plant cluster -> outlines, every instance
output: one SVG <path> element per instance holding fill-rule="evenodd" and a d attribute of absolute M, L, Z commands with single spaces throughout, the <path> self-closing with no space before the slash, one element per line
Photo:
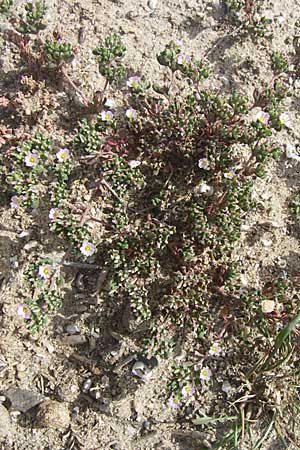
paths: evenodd
<path fill-rule="evenodd" d="M 13 0 L 1 0 L 0 7 L 0 13 L 4 14 L 9 12 L 10 9 L 13 5 Z"/>
<path fill-rule="evenodd" d="M 274 53 L 270 59 L 274 75 L 271 84 L 255 91 L 252 99 L 233 91 L 228 95 L 207 87 L 203 82 L 209 79 L 210 71 L 207 62 L 186 53 L 181 42 L 170 41 L 156 58 L 166 77 L 165 83 L 155 84 L 141 76 L 131 76 L 126 83 L 125 105 L 116 112 L 112 101 L 104 96 L 111 86 L 120 84 L 126 73 L 123 61 L 126 49 L 118 35 L 106 37 L 94 51 L 100 74 L 106 79 L 103 90 L 95 94 L 92 103 L 82 94 L 85 104 L 92 106 L 94 114 L 82 120 L 68 141 L 59 146 L 45 135 L 38 133 L 9 152 L 4 159 L 4 169 L 7 176 L 7 192 L 11 198 L 11 207 L 17 211 L 21 208 L 47 210 L 49 228 L 66 239 L 66 247 L 87 258 L 101 256 L 102 268 L 109 268 L 108 289 L 102 294 L 106 301 L 129 304 L 137 321 L 148 324 L 145 346 L 148 353 L 171 355 L 178 342 L 193 339 L 198 343 L 199 359 L 195 360 L 194 352 L 188 355 L 185 364 L 176 366 L 170 385 L 170 406 L 181 411 L 181 406 L 199 396 L 203 386 L 210 386 L 226 349 L 227 341 L 221 342 L 228 328 L 243 352 L 252 341 L 257 347 L 251 356 L 246 351 L 248 374 L 238 373 L 248 399 L 253 397 L 252 390 L 261 382 L 266 392 L 265 374 L 276 370 L 293 359 L 292 333 L 299 316 L 293 321 L 296 294 L 294 284 L 291 288 L 281 279 L 260 291 L 244 288 L 237 280 L 240 275 L 233 255 L 238 243 L 243 222 L 256 206 L 251 193 L 256 177 L 264 177 L 270 160 L 279 158 L 280 150 L 273 140 L 274 132 L 290 126 L 291 119 L 284 110 L 283 101 L 289 94 L 286 78 L 289 67 L 282 54 Z M 26 17 L 20 23 L 24 34 L 37 34 L 36 41 L 14 39 L 26 64 L 30 61 L 66 76 L 65 65 L 72 59 L 74 50 L 70 44 L 48 38 L 44 42 L 38 33 L 44 29 L 45 4 L 39 2 L 26 5 Z M 19 315 L 25 319 L 32 331 L 37 331 L 45 322 L 47 313 L 61 304 L 59 263 L 46 258 L 29 265 L 26 275 L 31 287 L 32 296 L 19 306 Z M 260 33 L 255 17 L 259 2 L 228 2 L 227 6 L 246 14 L 246 23 Z M 222 445 L 236 445 L 236 437 L 244 433 L 245 400 L 238 413 L 226 417 L 238 424 L 233 435 L 231 430 Z M 82 205 L 76 195 L 76 185 L 85 186 L 90 194 L 90 205 Z M 270 308 L 270 302 L 281 303 L 282 311 Z M 101 217 L 93 215 L 92 206 L 99 209 L 101 204 Z M 237 361 L 228 358 L 228 375 L 232 376 L 229 366 Z M 90 223 L 102 224 L 95 232 Z M 225 421 L 225 416 L 212 421 Z M 206 422 L 197 418 L 198 425 Z"/>
<path fill-rule="evenodd" d="M 273 36 L 269 29 L 269 25 L 271 24 L 273 18 L 271 10 L 266 10 L 267 4 L 264 0 L 225 0 L 224 2 L 226 13 L 228 18 L 245 33 L 255 39 L 264 38 L 271 40 Z"/>
<path fill-rule="evenodd" d="M 63 278 L 60 272 L 60 266 L 56 262 L 49 258 L 43 258 L 30 263 L 25 270 L 25 276 L 26 280 L 29 285 L 29 296 L 23 303 L 18 305 L 18 315 L 24 319 L 29 330 L 33 333 L 38 332 L 48 322 L 48 314 L 60 308 L 63 300 L 60 287 L 63 283 Z"/>

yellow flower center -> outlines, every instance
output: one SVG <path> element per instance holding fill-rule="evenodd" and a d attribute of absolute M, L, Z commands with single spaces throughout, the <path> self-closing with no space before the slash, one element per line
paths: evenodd
<path fill-rule="evenodd" d="M 88 245 L 85 246 L 85 251 L 88 252 L 91 250 L 91 247 Z"/>

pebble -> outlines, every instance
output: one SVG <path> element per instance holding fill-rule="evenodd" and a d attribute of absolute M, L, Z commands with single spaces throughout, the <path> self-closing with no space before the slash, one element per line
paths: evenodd
<path fill-rule="evenodd" d="M 29 236 L 30 234 L 28 230 L 23 230 L 22 232 L 18 234 L 19 239 L 20 238 L 24 238 Z"/>
<path fill-rule="evenodd" d="M 138 361 L 133 365 L 132 369 L 132 373 L 136 376 L 142 379 L 149 379 L 151 376 L 151 369 L 149 369 L 145 363 L 141 361 Z"/>
<path fill-rule="evenodd" d="M 106 375 L 104 375 L 101 379 L 102 386 L 105 388 L 109 388 L 110 382 L 110 380 L 108 376 Z"/>
<path fill-rule="evenodd" d="M 241 226 L 241 231 L 249 231 L 251 227 L 249 225 L 243 224 Z"/>
<path fill-rule="evenodd" d="M 229 382 L 225 380 L 222 385 L 222 388 L 221 388 L 223 392 L 225 392 L 227 395 L 231 390 L 232 388 Z"/>
<path fill-rule="evenodd" d="M 244 287 L 247 287 L 249 283 L 248 279 L 245 275 L 241 275 L 240 278 L 241 285 Z"/>
<path fill-rule="evenodd" d="M 69 335 L 71 336 L 67 336 L 62 339 L 62 343 L 66 345 L 82 345 L 86 343 L 87 341 L 86 337 L 81 335 Z"/>
<path fill-rule="evenodd" d="M 43 401 L 44 397 L 40 394 L 36 392 L 27 389 L 15 388 L 11 388 L 2 392 L 2 394 L 8 399 L 9 403 L 9 409 L 13 411 L 20 411 L 25 413 Z"/>
<path fill-rule="evenodd" d="M 269 220 L 262 222 L 261 225 L 269 228 L 281 228 L 283 225 L 276 221 L 270 220 Z"/>
<path fill-rule="evenodd" d="M 287 262 L 284 258 L 278 257 L 278 263 L 277 263 L 279 267 L 283 269 L 287 267 Z"/>
<path fill-rule="evenodd" d="M 148 6 L 151 10 L 155 10 L 157 6 L 158 2 L 158 0 L 148 0 Z"/>
<path fill-rule="evenodd" d="M 23 248 L 24 248 L 25 251 L 30 250 L 38 246 L 38 242 L 36 241 L 30 241 L 26 244 L 25 244 Z"/>
<path fill-rule="evenodd" d="M 11 434 L 13 429 L 13 427 L 9 413 L 7 409 L 1 404 L 0 405 L 0 438 L 5 437 Z"/>
<path fill-rule="evenodd" d="M 136 435 L 137 435 L 138 431 L 136 428 L 130 425 L 129 427 L 128 425 L 127 432 L 128 436 L 133 437 Z"/>
<path fill-rule="evenodd" d="M 40 428 L 63 429 L 67 428 L 70 423 L 70 416 L 69 411 L 66 405 L 62 403 L 55 401 L 47 400 L 39 405 L 38 411 L 36 417 L 36 426 Z"/>
<path fill-rule="evenodd" d="M 271 247 L 272 245 L 272 241 L 267 239 L 262 239 L 261 241 L 264 247 Z"/>
<path fill-rule="evenodd" d="M 103 413 L 111 416 L 112 415 L 109 401 L 107 399 L 103 399 L 99 401 L 97 401 L 96 405 L 95 405 L 98 410 Z"/>
<path fill-rule="evenodd" d="M 7 365 L 4 361 L 0 359 L 0 375 L 3 370 L 4 372 L 4 370 L 7 366 Z"/>
<path fill-rule="evenodd" d="M 82 390 L 84 393 L 88 393 L 92 385 L 92 381 L 89 377 L 87 380 L 86 379 L 82 385 Z"/>
<path fill-rule="evenodd" d="M 72 335 L 77 334 L 81 333 L 80 332 L 80 328 L 76 325 L 67 325 L 66 328 L 66 332 Z"/>

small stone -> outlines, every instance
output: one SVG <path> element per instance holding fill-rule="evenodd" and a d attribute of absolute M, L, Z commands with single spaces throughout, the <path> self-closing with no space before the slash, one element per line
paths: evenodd
<path fill-rule="evenodd" d="M 270 313 L 274 311 L 275 307 L 275 301 L 271 300 L 263 300 L 261 304 L 262 312 L 265 313 Z"/>
<path fill-rule="evenodd" d="M 249 283 L 248 279 L 245 275 L 241 275 L 240 278 L 241 285 L 244 287 L 247 287 Z"/>
<path fill-rule="evenodd" d="M 108 399 L 103 398 L 102 400 L 98 401 L 97 401 L 95 405 L 98 410 L 103 413 L 110 416 L 112 415 L 111 410 L 110 404 L 108 400 Z"/>
<path fill-rule="evenodd" d="M 66 345 L 82 345 L 86 343 L 87 341 L 86 337 L 85 336 L 77 335 L 69 335 L 71 336 L 67 336 L 62 339 L 62 343 Z"/>
<path fill-rule="evenodd" d="M 82 385 L 82 390 L 84 393 L 88 393 L 92 385 L 92 381 L 89 377 L 87 380 L 86 379 Z"/>
<path fill-rule="evenodd" d="M 18 234 L 19 239 L 20 238 L 24 238 L 29 236 L 30 234 L 28 230 L 23 230 L 22 232 Z"/>
<path fill-rule="evenodd" d="M 30 241 L 26 244 L 25 244 L 23 248 L 24 248 L 25 251 L 30 250 L 38 246 L 38 242 L 36 241 Z"/>
<path fill-rule="evenodd" d="M 276 221 L 272 220 L 268 220 L 266 221 L 261 223 L 261 225 L 262 225 L 268 228 L 281 228 L 283 225 Z"/>
<path fill-rule="evenodd" d="M 6 362 L 0 359 L 0 375 L 1 373 L 1 372 L 5 370 L 7 366 Z"/>
<path fill-rule="evenodd" d="M 241 226 L 241 231 L 249 231 L 251 227 L 249 225 L 243 224 Z"/>
<path fill-rule="evenodd" d="M 20 411 L 25 413 L 43 401 L 44 397 L 40 394 L 33 391 L 27 389 L 15 388 L 11 388 L 2 392 L 5 396 L 8 401 L 9 405 L 9 409 L 13 411 Z"/>
<path fill-rule="evenodd" d="M 262 241 L 261 241 L 264 247 L 271 247 L 272 245 L 272 241 L 267 239 L 262 239 Z"/>
<path fill-rule="evenodd" d="M 70 416 L 69 411 L 65 404 L 56 401 L 48 400 L 40 404 L 38 410 L 36 418 L 36 426 L 41 428 L 64 429 L 68 427 L 70 423 Z"/>
<path fill-rule="evenodd" d="M 158 2 L 158 0 L 148 0 L 148 6 L 151 10 L 155 10 L 157 6 Z"/>
<path fill-rule="evenodd" d="M 232 388 L 230 384 L 227 380 L 225 380 L 222 385 L 222 388 L 221 388 L 223 392 L 225 392 L 227 395 L 231 390 Z"/>
<path fill-rule="evenodd" d="M 109 388 L 110 382 L 110 380 L 108 376 L 106 375 L 105 375 L 101 378 L 101 382 L 104 388 Z"/>
<path fill-rule="evenodd" d="M 133 437 L 136 435 L 137 435 L 138 431 L 136 428 L 130 425 L 127 428 L 127 432 L 128 436 Z"/>
<path fill-rule="evenodd" d="M 9 435 L 11 435 L 13 429 L 13 425 L 12 425 L 10 416 L 8 411 L 1 403 L 0 406 L 0 438 L 5 437 Z"/>
<path fill-rule="evenodd" d="M 138 361 L 133 365 L 132 370 L 133 375 L 134 375 L 142 379 L 149 379 L 151 376 L 151 371 L 144 362 L 140 361 Z"/>
<path fill-rule="evenodd" d="M 67 325 L 66 328 L 66 332 L 72 335 L 77 334 L 81 333 L 80 332 L 80 328 L 76 325 Z"/>
<path fill-rule="evenodd" d="M 278 257 L 278 266 L 282 269 L 286 268 L 287 266 L 287 262 L 284 258 Z"/>

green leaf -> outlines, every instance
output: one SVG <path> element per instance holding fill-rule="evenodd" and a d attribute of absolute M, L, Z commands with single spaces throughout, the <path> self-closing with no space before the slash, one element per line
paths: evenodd
<path fill-rule="evenodd" d="M 200 417 L 191 421 L 196 425 L 205 425 L 209 423 L 219 422 L 223 422 L 231 420 L 235 420 L 239 417 L 235 416 L 224 416 L 220 417 Z"/>

